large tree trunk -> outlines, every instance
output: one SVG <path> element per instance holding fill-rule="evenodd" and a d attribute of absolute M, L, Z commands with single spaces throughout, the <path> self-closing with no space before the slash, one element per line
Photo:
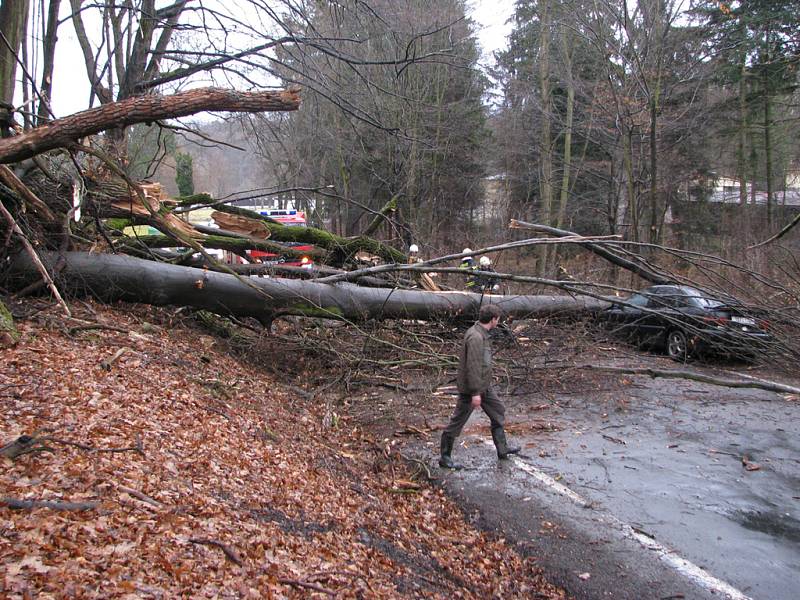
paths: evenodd
<path fill-rule="evenodd" d="M 746 59 L 744 56 L 741 63 L 739 79 L 739 115 L 737 147 L 737 172 L 740 184 L 739 193 L 739 202 L 743 207 L 747 202 L 747 161 L 746 157 L 747 137 L 748 122 L 746 92 L 747 93 L 746 85 L 747 67 Z"/>
<path fill-rule="evenodd" d="M 39 95 L 36 124 L 41 125 L 49 121 L 51 113 L 50 106 L 51 102 L 53 77 L 58 24 L 58 16 L 61 0 L 50 0 L 47 20 L 45 37 L 43 41 L 42 72 Z"/>
<path fill-rule="evenodd" d="M 464 292 L 433 292 L 366 288 L 346 283 L 324 284 L 298 280 L 274 278 L 241 278 L 231 275 L 143 260 L 126 256 L 69 252 L 64 254 L 65 268 L 53 276 L 66 293 L 91 295 L 107 302 L 120 300 L 158 305 L 190 306 L 219 313 L 268 321 L 277 314 L 290 314 L 316 317 L 353 320 L 395 318 L 431 319 L 440 317 L 475 319 L 481 304 L 499 305 L 507 315 L 517 319 L 558 314 L 577 314 L 604 309 L 609 303 L 587 297 L 553 296 L 483 295 Z M 17 255 L 12 262 L 8 274 L 8 283 L 18 289 L 35 281 L 40 276 L 28 255 Z M 55 253 L 43 253 L 42 260 L 51 267 L 60 256 Z"/>
<path fill-rule="evenodd" d="M 219 110 L 234 112 L 290 111 L 298 109 L 300 104 L 299 92 L 295 90 L 258 92 L 243 92 L 214 88 L 203 88 L 165 96 L 150 95 L 136 97 L 80 112 L 52 122 L 21 135 L 0 140 L 0 163 L 11 163 L 20 161 L 53 149 L 68 146 L 81 138 L 112 128 L 126 127 L 133 124 L 191 115 L 197 112 Z"/>
<path fill-rule="evenodd" d="M 17 56 L 23 36 L 28 15 L 29 1 L 19 1 L 1 0 L 0 5 L 0 32 L 5 37 L 0 45 L 0 101 L 3 105 L 3 112 L 1 116 L 4 132 L 11 126 L 12 120 L 11 108 L 13 103 L 17 65 Z"/>
<path fill-rule="evenodd" d="M 544 0 L 540 5 L 540 13 L 541 26 L 539 44 L 539 69 L 538 73 L 540 90 L 542 116 L 540 138 L 540 189 L 541 207 L 540 220 L 547 225 L 551 225 L 553 205 L 553 146 L 552 135 L 553 105 L 550 82 L 550 0 Z M 538 261 L 537 269 L 540 277 L 544 277 L 548 273 L 549 249 L 548 245 L 542 245 L 538 250 Z"/>
<path fill-rule="evenodd" d="M 766 68 L 764 71 L 764 85 L 763 100 L 764 122 L 764 134 L 765 173 L 767 192 L 766 204 L 767 206 L 767 229 L 771 233 L 774 221 L 773 174 L 771 132 L 771 106 L 768 77 Z"/>

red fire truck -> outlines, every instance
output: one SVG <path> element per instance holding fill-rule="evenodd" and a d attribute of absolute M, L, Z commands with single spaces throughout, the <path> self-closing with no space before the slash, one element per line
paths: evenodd
<path fill-rule="evenodd" d="M 255 261 L 270 264 L 280 264 L 288 266 L 296 266 L 309 268 L 313 267 L 313 262 L 310 256 L 292 257 L 284 257 L 277 253 L 268 252 L 256 250 L 249 250 L 248 255 Z M 292 209 L 267 209 L 258 211 L 261 214 L 270 217 L 276 221 L 286 226 L 307 227 L 305 212 Z M 306 252 L 310 253 L 313 249 L 313 245 L 297 242 L 281 242 L 281 244 L 297 252 Z"/>

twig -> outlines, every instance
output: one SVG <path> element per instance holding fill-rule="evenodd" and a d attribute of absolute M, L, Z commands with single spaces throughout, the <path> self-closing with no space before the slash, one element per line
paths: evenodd
<path fill-rule="evenodd" d="M 111 369 L 111 366 L 126 352 L 131 350 L 126 347 L 122 347 L 116 351 L 112 358 L 107 361 L 103 360 L 100 364 L 101 368 L 107 371 Z"/>
<path fill-rule="evenodd" d="M 331 596 L 336 595 L 336 592 L 333 591 L 316 584 L 308 582 L 283 578 L 279 578 L 278 581 L 281 584 L 310 589 Z"/>
<path fill-rule="evenodd" d="M 789 223 L 777 233 L 769 238 L 759 243 L 746 247 L 746 250 L 751 250 L 765 245 L 782 237 L 787 233 L 800 222 L 800 213 Z"/>
<path fill-rule="evenodd" d="M 128 333 L 127 329 L 120 328 L 118 327 L 100 324 L 94 323 L 96 324 L 90 324 L 79 326 L 72 327 L 68 329 L 69 335 L 73 335 L 79 331 L 96 330 L 107 330 L 119 332 L 124 333 Z"/>
<path fill-rule="evenodd" d="M 126 487 L 127 486 L 118 485 L 117 488 L 118 490 L 136 498 L 142 501 L 158 508 L 164 507 L 162 503 L 154 499 L 135 489 Z"/>
<path fill-rule="evenodd" d="M 70 310 L 61 296 L 52 279 L 25 234 L 2 203 L 0 203 L 0 213 L 4 216 L 10 227 L 19 237 L 25 249 L 35 266 L 50 289 L 57 301 L 61 306 L 67 316 L 72 316 Z"/>
<path fill-rule="evenodd" d="M 187 541 L 191 543 L 212 546 L 220 548 L 223 552 L 226 558 L 238 566 L 242 566 L 243 562 L 235 551 L 228 546 L 218 541 L 204 538 L 191 538 Z"/>
<path fill-rule="evenodd" d="M 413 477 L 424 472 L 425 476 L 428 481 L 434 481 L 438 479 L 432 476 L 431 472 L 426 461 L 425 461 L 407 456 L 401 452 L 398 452 L 401 458 L 408 463 L 413 463 L 418 466 L 413 476 Z"/>
<path fill-rule="evenodd" d="M 56 219 L 54 215 L 45 202 L 44 202 L 29 189 L 14 173 L 10 168 L 4 164 L 0 166 L 0 178 L 8 187 L 16 192 L 24 201 L 49 222 L 54 223 Z"/>
<path fill-rule="evenodd" d="M 100 448 L 68 440 L 47 436 L 39 439 L 40 440 L 76 447 L 87 451 L 101 453 L 119 453 L 131 451 L 136 452 L 144 456 L 144 452 L 141 438 L 137 437 L 136 445 L 134 446 L 115 448 Z"/>
<path fill-rule="evenodd" d="M 227 420 L 231 420 L 231 418 L 228 414 L 221 410 L 215 408 L 209 405 L 208 406 L 204 405 L 197 405 L 201 408 L 211 413 L 221 416 Z"/>
<path fill-rule="evenodd" d="M 25 509 L 48 508 L 55 510 L 68 511 L 79 511 L 95 509 L 99 503 L 95 502 L 69 502 L 42 500 L 25 500 L 6 497 L 0 499 L 0 503 L 4 504 L 12 509 L 20 510 Z"/>
<path fill-rule="evenodd" d="M 714 450 L 713 448 L 708 450 L 709 453 L 714 454 L 721 454 L 737 458 L 739 458 L 739 455 L 734 453 L 727 452 L 715 449 Z"/>
<path fill-rule="evenodd" d="M 626 443 L 624 440 L 610 436 L 605 434 L 601 434 L 602 438 L 613 442 L 622 445 L 626 445 Z"/>

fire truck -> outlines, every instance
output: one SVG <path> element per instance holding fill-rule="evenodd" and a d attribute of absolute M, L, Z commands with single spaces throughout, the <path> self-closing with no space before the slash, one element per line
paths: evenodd
<path fill-rule="evenodd" d="M 288 258 L 276 253 L 256 250 L 249 250 L 248 254 L 252 260 L 263 263 L 309 268 L 313 267 L 313 262 L 310 256 L 293 257 Z M 267 209 L 258 211 L 261 214 L 267 216 L 286 226 L 295 227 L 307 227 L 306 212 L 293 209 Z M 284 246 L 300 253 L 309 252 L 313 251 L 313 245 L 297 242 L 280 242 Z"/>

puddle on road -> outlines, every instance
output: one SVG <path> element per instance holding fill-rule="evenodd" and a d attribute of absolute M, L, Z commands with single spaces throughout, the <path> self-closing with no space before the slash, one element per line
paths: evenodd
<path fill-rule="evenodd" d="M 749 530 L 766 534 L 773 537 L 780 538 L 796 543 L 800 543 L 800 522 L 788 515 L 782 513 L 751 511 L 737 511 L 731 515 L 731 519 L 737 522 L 745 528 Z"/>
<path fill-rule="evenodd" d="M 776 404 L 776 396 L 757 390 L 724 389 L 702 386 L 708 401 L 694 400 L 701 384 L 656 380 L 647 382 L 645 391 L 627 390 L 618 397 L 561 397 L 552 411 L 536 412 L 537 420 L 555 419 L 564 429 L 545 432 L 520 430 L 518 443 L 537 442 L 539 451 L 531 461 L 540 470 L 557 475 L 566 485 L 624 522 L 636 524 L 657 537 L 658 541 L 758 600 L 797 600 L 797 582 L 800 575 L 800 504 L 795 500 L 800 474 L 796 457 L 800 455 L 800 439 L 785 433 L 800 430 L 800 409 L 795 405 Z M 759 464 L 757 469 L 747 470 L 748 463 Z"/>

